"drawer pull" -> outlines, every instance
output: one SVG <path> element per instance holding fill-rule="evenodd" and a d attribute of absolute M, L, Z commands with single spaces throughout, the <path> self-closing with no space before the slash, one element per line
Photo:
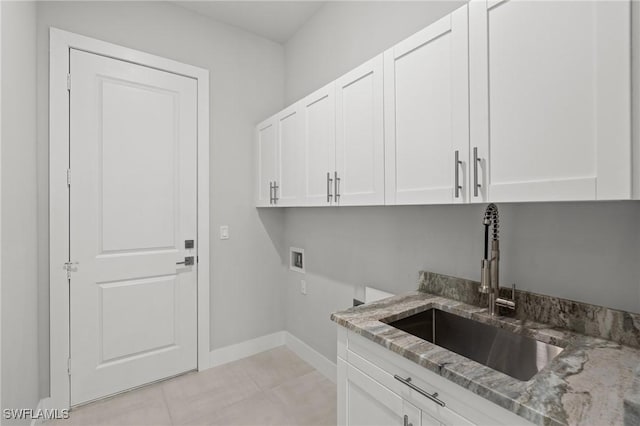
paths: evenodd
<path fill-rule="evenodd" d="M 408 422 L 410 421 L 409 420 L 408 415 L 404 415 L 404 419 L 403 426 L 413 426 L 413 424 Z"/>
<path fill-rule="evenodd" d="M 406 385 L 417 392 L 431 400 L 442 407 L 445 407 L 446 403 L 439 399 L 438 398 L 439 393 L 435 392 L 430 394 L 422 389 L 411 383 L 411 378 L 409 377 L 405 379 L 397 375 L 394 375 L 394 378 L 399 381 Z"/>

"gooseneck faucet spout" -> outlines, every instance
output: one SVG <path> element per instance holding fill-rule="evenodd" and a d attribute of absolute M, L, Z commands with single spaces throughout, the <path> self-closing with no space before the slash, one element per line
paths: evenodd
<path fill-rule="evenodd" d="M 484 258 L 482 259 L 481 284 L 479 291 L 482 293 L 489 294 L 489 308 L 491 316 L 495 314 L 495 305 L 494 301 L 499 283 L 499 216 L 497 206 L 492 203 L 487 206 L 485 211 L 483 220 L 484 230 Z M 491 226 L 491 249 L 489 258 L 489 236 Z"/>
<path fill-rule="evenodd" d="M 484 258 L 482 259 L 481 278 L 481 284 L 478 290 L 482 293 L 489 294 L 489 312 L 492 316 L 496 314 L 496 305 L 515 309 L 515 301 L 513 300 L 499 298 L 499 291 L 500 287 L 499 280 L 499 262 L 500 258 L 499 241 L 499 218 L 498 209 L 496 205 L 492 203 L 487 206 L 484 216 L 483 223 L 485 228 L 484 241 Z M 488 237 L 491 233 L 491 238 Z"/>

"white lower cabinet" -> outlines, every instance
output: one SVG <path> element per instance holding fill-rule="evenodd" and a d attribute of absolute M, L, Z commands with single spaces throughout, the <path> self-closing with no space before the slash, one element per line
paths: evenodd
<path fill-rule="evenodd" d="M 527 420 L 509 411 L 378 345 L 338 325 L 338 376 L 337 380 L 338 392 L 338 426 L 375 426 L 380 425 L 427 426 L 516 425 L 532 425 Z"/>
<path fill-rule="evenodd" d="M 347 412 L 346 424 L 353 426 L 383 426 L 407 425 L 420 426 L 421 422 L 421 413 L 419 409 L 401 398 L 401 397 L 351 365 L 347 365 L 346 391 L 349 404 Z"/>

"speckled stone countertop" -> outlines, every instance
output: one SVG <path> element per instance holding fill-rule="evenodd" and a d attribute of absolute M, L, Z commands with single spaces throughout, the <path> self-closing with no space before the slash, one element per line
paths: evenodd
<path fill-rule="evenodd" d="M 421 284 L 421 290 L 400 295 L 332 314 L 331 320 L 387 348 L 441 376 L 537 424 L 544 425 L 602 425 L 623 424 L 625 417 L 623 407 L 634 387 L 634 373 L 640 362 L 640 349 L 597 337 L 589 336 L 556 326 L 533 321 L 525 318 L 491 317 L 485 307 L 481 307 L 427 292 L 425 286 Z M 436 308 L 562 347 L 565 349 L 543 369 L 528 381 L 521 381 L 395 328 L 385 323 L 400 319 L 432 308 Z"/>

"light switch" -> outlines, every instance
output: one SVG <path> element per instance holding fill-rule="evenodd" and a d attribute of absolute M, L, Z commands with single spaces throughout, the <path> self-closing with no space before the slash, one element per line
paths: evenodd
<path fill-rule="evenodd" d="M 225 240 L 230 238 L 229 233 L 229 227 L 225 225 L 224 226 L 220 226 L 220 238 L 221 240 Z"/>

